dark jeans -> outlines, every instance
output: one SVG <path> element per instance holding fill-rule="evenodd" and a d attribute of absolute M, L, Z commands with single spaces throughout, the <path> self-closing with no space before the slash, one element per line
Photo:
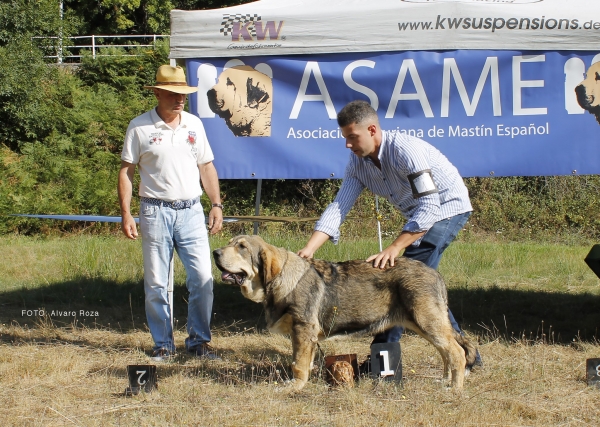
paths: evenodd
<path fill-rule="evenodd" d="M 410 246 L 405 249 L 403 256 L 421 261 L 432 268 L 437 269 L 439 262 L 444 251 L 456 237 L 459 231 L 463 228 L 472 212 L 467 213 L 459 214 L 450 218 L 438 221 L 426 233 L 418 247 Z M 398 342 L 403 332 L 404 328 L 400 327 L 394 327 L 376 335 L 372 343 Z M 463 333 L 450 310 L 448 310 L 448 316 L 454 329 L 462 335 Z"/>

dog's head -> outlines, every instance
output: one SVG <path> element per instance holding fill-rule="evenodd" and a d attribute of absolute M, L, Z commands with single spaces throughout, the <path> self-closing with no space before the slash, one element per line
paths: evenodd
<path fill-rule="evenodd" d="M 240 286 L 242 294 L 247 298 L 256 302 L 263 302 L 267 292 L 267 288 L 273 279 L 279 275 L 285 262 L 282 255 L 282 250 L 266 243 L 260 236 L 252 236 L 242 235 L 231 239 L 228 245 L 213 251 L 214 260 L 217 266 L 222 273 L 222 281 Z"/>
<path fill-rule="evenodd" d="M 215 113 L 225 120 L 228 126 L 236 136 L 270 136 L 271 132 L 272 97 L 272 81 L 270 77 L 249 66 L 242 65 L 225 69 L 220 75 L 216 84 L 207 93 L 209 107 Z"/>
<path fill-rule="evenodd" d="M 584 109 L 596 116 L 596 120 L 600 123 L 600 62 L 599 62 L 592 65 L 587 71 L 585 80 L 580 83 L 575 89 L 579 105 Z"/>

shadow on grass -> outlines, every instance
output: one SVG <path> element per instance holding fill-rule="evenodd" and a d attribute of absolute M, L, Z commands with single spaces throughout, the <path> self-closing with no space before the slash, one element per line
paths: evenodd
<path fill-rule="evenodd" d="M 30 289 L 24 288 L 0 293 L 0 322 L 6 324 L 16 323 L 22 326 L 33 327 L 41 322 L 51 320 L 53 324 L 59 327 L 75 324 L 127 332 L 137 329 L 147 329 L 144 305 L 144 291 L 143 282 L 116 282 L 100 278 L 82 278 Z M 215 283 L 212 323 L 212 328 L 219 328 L 235 324 L 259 329 L 265 327 L 262 306 L 244 298 L 237 287 Z M 187 314 L 187 302 L 189 294 L 185 285 L 174 286 L 174 316 L 180 326 L 185 325 Z"/>
<path fill-rule="evenodd" d="M 267 383 L 283 384 L 293 378 L 291 367 L 291 361 L 286 358 L 282 358 L 276 355 L 271 358 L 261 355 L 252 363 L 244 363 L 236 362 L 226 359 L 219 361 L 198 361 L 198 359 L 192 361 L 193 365 L 185 364 L 192 356 L 178 356 L 171 361 L 156 364 L 159 381 L 172 376 L 180 376 L 205 379 L 228 385 Z M 111 368 L 111 375 L 124 378 L 128 376 L 126 367 Z"/>
<path fill-rule="evenodd" d="M 487 288 L 466 289 L 456 288 L 449 290 L 449 305 L 456 319 L 464 330 L 491 338 L 516 339 L 541 340 L 552 343 L 569 343 L 574 340 L 591 341 L 600 341 L 600 296 L 587 293 L 574 294 L 528 291 L 491 287 Z"/>
<path fill-rule="evenodd" d="M 572 294 L 492 288 L 453 288 L 449 290 L 450 309 L 463 329 L 487 338 L 521 339 L 524 334 L 527 339 L 544 339 L 549 342 L 570 343 L 574 339 L 589 341 L 600 341 L 600 296 L 588 294 Z M 57 327 L 75 324 L 108 329 L 124 332 L 145 329 L 144 292 L 142 282 L 116 282 L 104 279 L 83 278 L 32 289 L 21 289 L 0 293 L 0 321 L 5 324 L 16 323 L 23 326 L 33 327 L 40 322 L 39 310 L 43 309 Z M 214 288 L 214 300 L 212 325 L 214 329 L 236 325 L 262 330 L 265 326 L 262 305 L 254 303 L 244 298 L 237 287 L 216 282 Z M 174 312 L 180 326 L 185 324 L 187 312 L 187 290 L 183 284 L 174 289 Z"/>

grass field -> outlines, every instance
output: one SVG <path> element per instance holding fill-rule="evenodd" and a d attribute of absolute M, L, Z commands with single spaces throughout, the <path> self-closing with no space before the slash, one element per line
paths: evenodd
<path fill-rule="evenodd" d="M 186 293 L 182 266 L 176 262 L 175 293 L 176 341 L 180 352 L 174 362 L 158 365 L 159 389 L 152 393 L 129 397 L 122 395 L 127 384 L 126 365 L 150 363 L 147 355 L 152 345 L 145 323 L 140 243 L 112 237 L 73 236 L 47 239 L 0 237 L 0 424 L 33 426 L 78 425 L 323 426 L 596 426 L 600 417 L 600 389 L 586 387 L 585 359 L 600 356 L 600 282 L 583 261 L 591 245 L 496 242 L 470 239 L 459 240 L 447 250 L 439 270 L 448 282 L 450 306 L 462 327 L 479 342 L 485 365 L 468 376 L 463 394 L 450 392 L 441 381 L 441 361 L 435 349 L 417 336 L 406 333 L 401 342 L 404 380 L 401 385 L 362 379 L 354 389 L 331 390 L 320 375 L 323 355 L 356 353 L 361 361 L 369 352 L 370 336 L 322 342 L 317 366 L 307 387 L 293 398 L 282 394 L 280 386 L 290 377 L 291 349 L 289 338 L 266 333 L 261 306 L 244 299 L 236 288 L 216 283 L 213 322 L 213 343 L 222 357 L 222 361 L 201 361 L 184 354 Z M 337 246 L 326 244 L 316 256 L 332 260 L 363 258 L 377 251 L 376 241 L 346 241 Z M 269 242 L 296 251 L 303 245 L 306 237 L 265 237 Z M 214 238 L 210 244 L 216 248 L 226 243 L 226 238 Z"/>

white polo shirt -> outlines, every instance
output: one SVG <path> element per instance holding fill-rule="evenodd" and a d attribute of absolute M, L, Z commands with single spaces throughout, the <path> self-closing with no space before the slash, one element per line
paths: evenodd
<path fill-rule="evenodd" d="M 167 201 L 188 200 L 202 195 L 198 165 L 213 161 L 214 156 L 207 139 L 203 125 L 200 119 L 193 115 L 184 111 L 181 112 L 181 121 L 178 127 L 173 130 L 163 121 L 153 109 L 135 118 L 130 122 L 126 134 L 121 159 L 126 162 L 138 165 L 141 180 L 139 188 L 139 196 L 144 197 L 154 198 Z"/>

